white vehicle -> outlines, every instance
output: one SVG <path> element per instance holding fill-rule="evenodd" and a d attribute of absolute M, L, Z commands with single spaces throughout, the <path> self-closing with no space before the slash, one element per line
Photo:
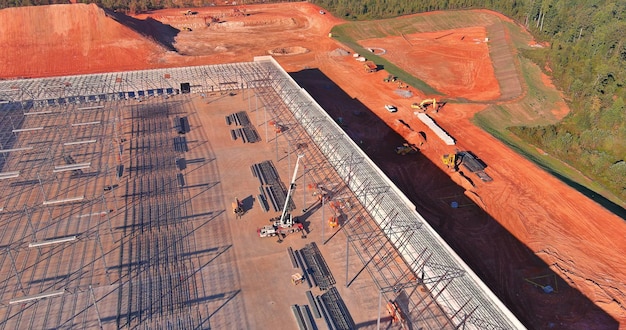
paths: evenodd
<path fill-rule="evenodd" d="M 273 225 L 267 225 L 257 229 L 258 237 L 268 237 L 279 236 L 278 242 L 282 242 L 282 239 L 289 234 L 297 232 L 303 232 L 302 238 L 306 238 L 304 231 L 304 225 L 297 220 L 293 218 L 291 214 L 287 212 L 289 203 L 293 190 L 296 185 L 295 183 L 299 166 L 300 159 L 305 155 L 299 154 L 297 159 L 293 175 L 281 215 L 278 217 L 271 219 Z"/>
<path fill-rule="evenodd" d="M 392 105 L 385 105 L 385 109 L 390 112 L 392 113 L 397 112 L 397 110 L 396 106 Z"/>

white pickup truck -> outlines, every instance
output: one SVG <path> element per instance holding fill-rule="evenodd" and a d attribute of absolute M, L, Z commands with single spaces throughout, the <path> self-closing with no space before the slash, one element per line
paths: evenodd
<path fill-rule="evenodd" d="M 397 112 L 397 107 L 393 105 L 385 105 L 385 109 L 390 112 L 392 113 Z"/>

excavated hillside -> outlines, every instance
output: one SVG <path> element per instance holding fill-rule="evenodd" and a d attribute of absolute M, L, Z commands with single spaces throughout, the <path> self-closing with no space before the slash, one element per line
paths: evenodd
<path fill-rule="evenodd" d="M 150 67 L 166 49 L 159 44 L 136 31 L 118 22 L 94 4 L 72 4 L 0 9 L 0 40 L 3 50 L 0 54 L 0 77 L 32 77 L 53 76 L 84 73 L 105 72 L 120 70 L 136 70 Z"/>

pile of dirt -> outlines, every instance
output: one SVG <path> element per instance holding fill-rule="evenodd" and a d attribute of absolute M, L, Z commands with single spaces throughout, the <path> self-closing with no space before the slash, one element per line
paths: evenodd
<path fill-rule="evenodd" d="M 149 67 L 149 58 L 158 53 L 163 53 L 164 49 L 156 42 L 146 38 L 141 34 L 117 22 L 106 14 L 104 10 L 92 4 L 56 5 L 0 9 L 0 21 L 2 25 L 0 32 L 0 42 L 4 50 L 0 53 L 0 77 L 35 77 L 122 70 L 133 70 Z"/>
<path fill-rule="evenodd" d="M 329 53 L 330 56 L 346 56 L 350 55 L 350 52 L 346 50 L 341 48 L 337 48 Z"/>
<path fill-rule="evenodd" d="M 282 56 L 293 55 L 304 54 L 309 52 L 309 49 L 302 47 L 298 46 L 294 46 L 292 47 L 282 47 L 273 49 L 268 51 L 269 54 L 275 56 Z"/>

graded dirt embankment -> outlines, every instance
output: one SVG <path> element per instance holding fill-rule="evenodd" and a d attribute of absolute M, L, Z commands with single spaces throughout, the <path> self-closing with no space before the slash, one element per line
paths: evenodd
<path fill-rule="evenodd" d="M 57 5 L 0 9 L 0 42 L 3 50 L 0 54 L 0 77 L 35 77 L 64 75 L 122 70 L 133 70 L 151 67 L 150 58 L 157 54 L 163 53 L 164 49 L 131 29 L 117 22 L 106 15 L 104 10 L 93 4 L 75 4 L 71 5 Z"/>
<path fill-rule="evenodd" d="M 451 30 L 410 34 L 380 38 L 360 40 L 359 43 L 367 47 L 380 47 L 386 50 L 384 57 L 414 76 L 424 81 L 439 91 L 443 93 L 477 101 L 488 101 L 500 97 L 500 90 L 489 55 L 485 27 L 468 27 Z"/>
<path fill-rule="evenodd" d="M 283 4 L 253 5 L 245 6 L 245 14 L 234 12 L 233 6 L 209 7 L 196 9 L 194 15 L 183 15 L 183 9 L 167 9 L 130 17 L 118 13 L 108 12 L 94 5 L 76 4 L 0 9 L 0 41 L 4 50 L 0 53 L 0 78 L 39 77 L 145 69 L 249 61 L 255 56 L 269 55 L 275 49 L 297 50 L 301 54 L 297 62 L 314 61 L 316 52 L 329 51 L 338 46 L 327 36 L 332 26 L 342 21 L 329 15 L 319 15 L 319 7 L 306 3 L 287 3 Z M 310 45 L 317 47 L 314 52 L 301 51 Z"/>

